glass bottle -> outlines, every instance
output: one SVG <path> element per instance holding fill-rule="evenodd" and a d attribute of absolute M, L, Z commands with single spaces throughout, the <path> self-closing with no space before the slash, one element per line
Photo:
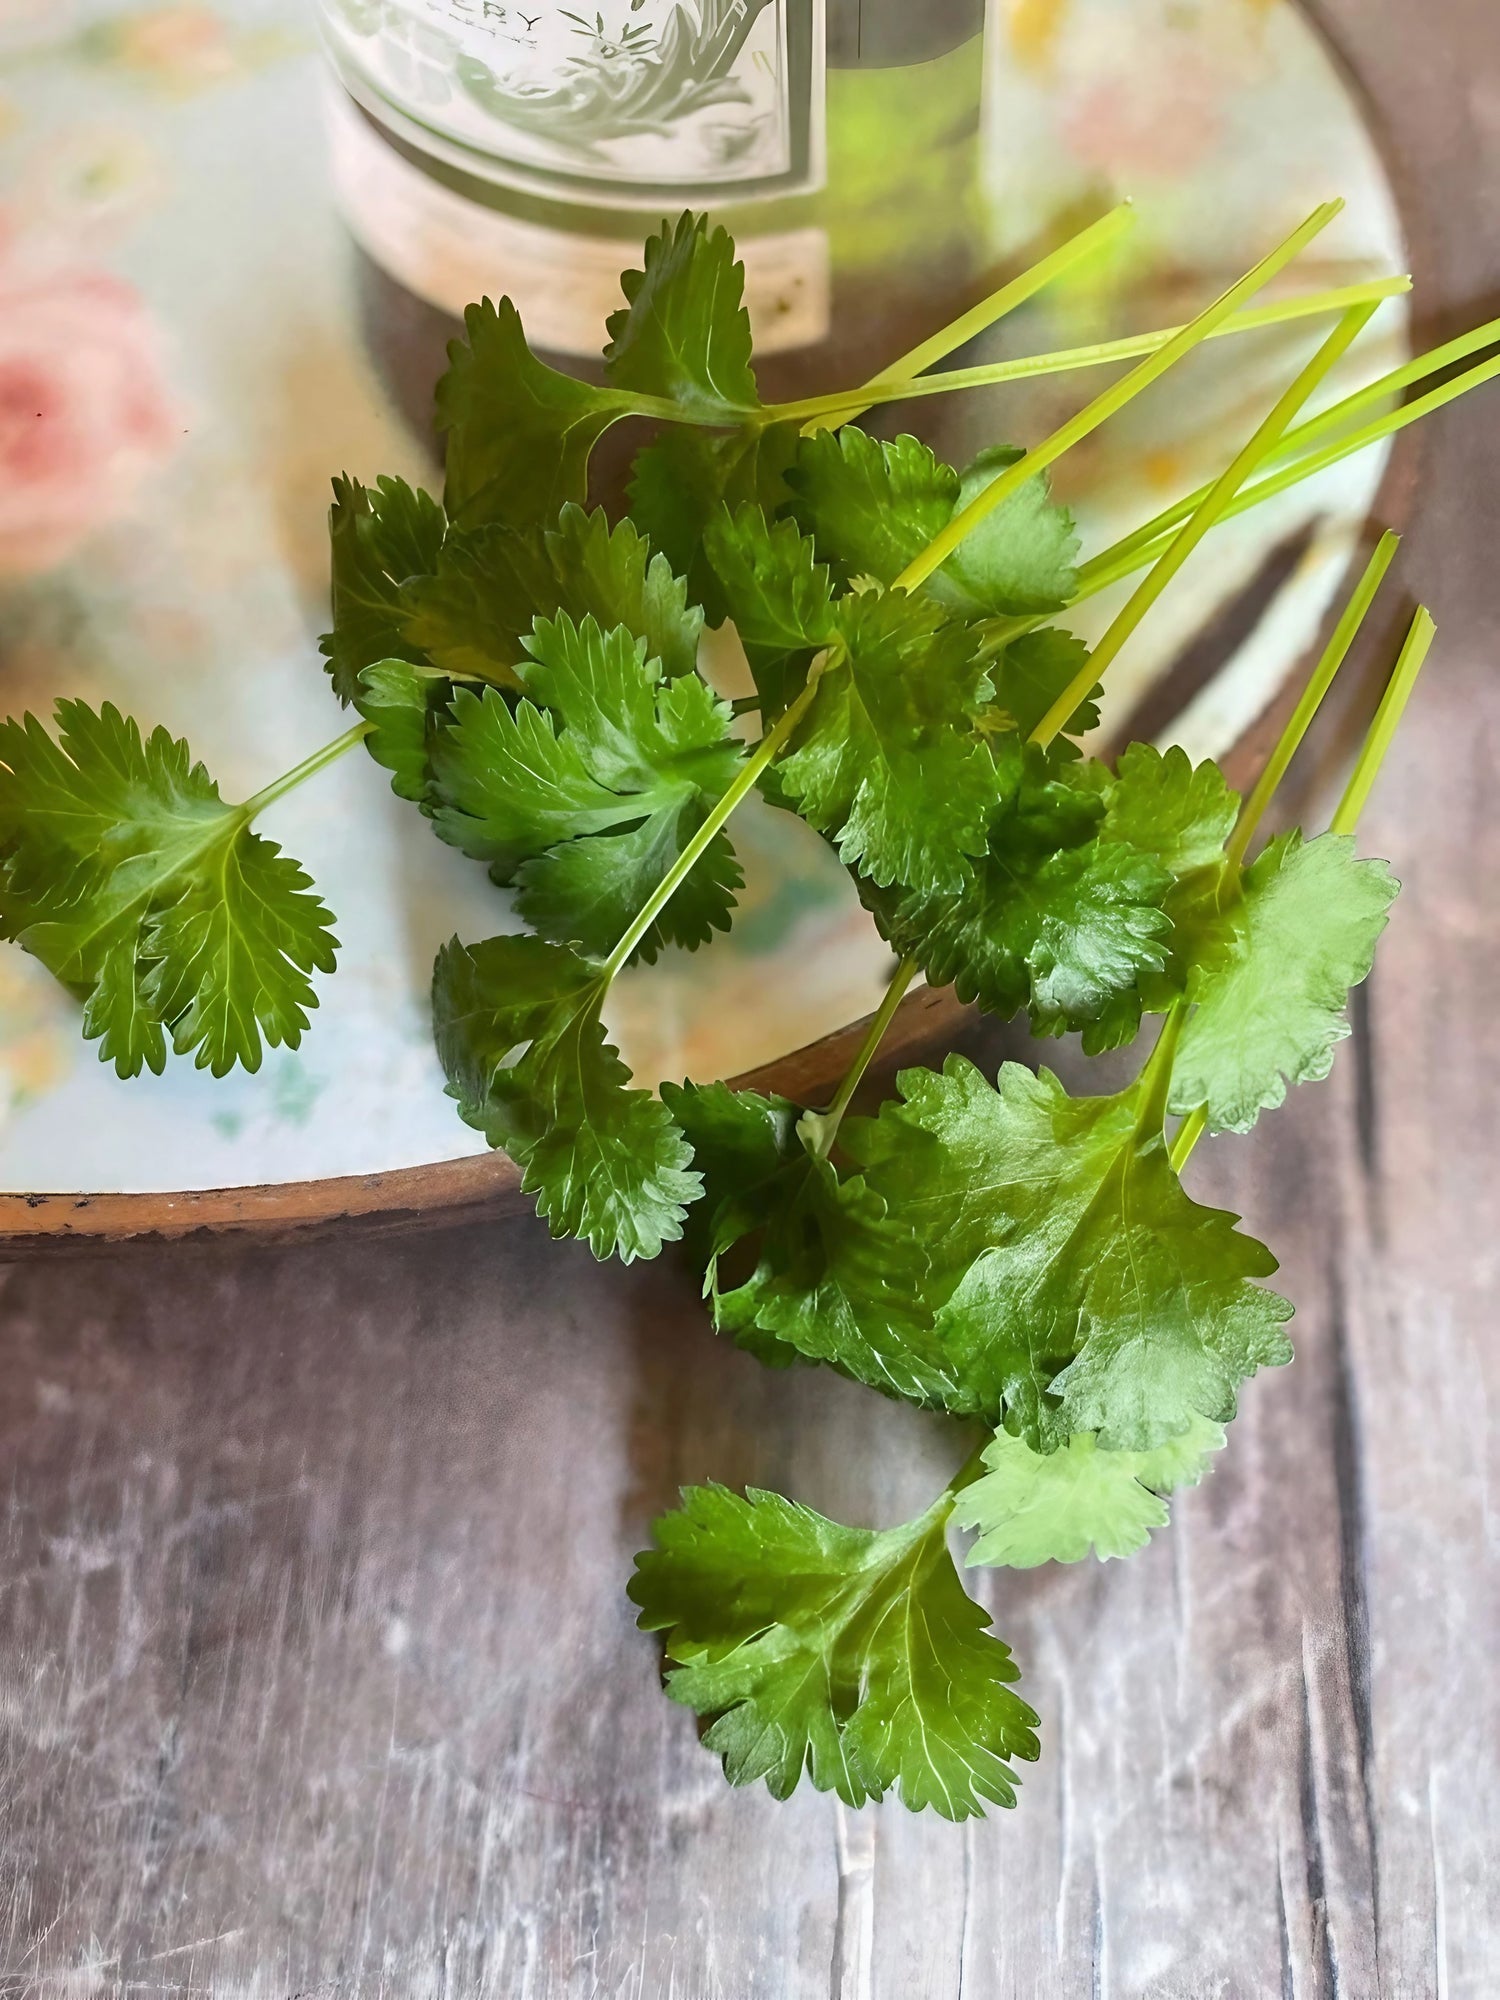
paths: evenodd
<path fill-rule="evenodd" d="M 663 216 L 703 208 L 733 229 L 744 260 L 762 391 L 770 400 L 820 392 L 872 373 L 978 295 L 993 262 L 980 193 L 984 0 L 578 0 L 321 0 L 334 75 L 329 110 L 335 184 L 358 251 L 361 303 L 368 343 L 400 406 L 421 429 L 430 424 L 431 392 L 465 303 L 484 294 L 514 297 L 533 345 L 557 366 L 595 375 L 607 316 L 620 302 L 618 275 Z"/>

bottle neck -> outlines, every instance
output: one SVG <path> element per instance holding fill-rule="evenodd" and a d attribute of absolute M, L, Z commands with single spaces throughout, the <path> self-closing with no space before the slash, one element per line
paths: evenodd
<path fill-rule="evenodd" d="M 827 0 L 826 47 L 828 67 L 839 70 L 878 69 L 929 62 L 949 53 L 984 31 L 985 0 Z"/>

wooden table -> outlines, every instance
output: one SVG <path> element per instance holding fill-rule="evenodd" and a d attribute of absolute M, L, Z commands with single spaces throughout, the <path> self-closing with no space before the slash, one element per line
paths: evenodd
<path fill-rule="evenodd" d="M 1251 1386 L 1222 1466 L 1137 1560 L 991 1577 L 987 1589 L 1047 1729 L 1017 1812 L 967 1826 L 727 1789 L 686 1714 L 661 1699 L 654 1645 L 634 1632 L 622 1591 L 631 1556 L 681 1480 L 764 1481 L 848 1519 L 896 1519 L 948 1475 L 948 1430 L 825 1375 L 773 1376 L 706 1334 L 683 1267 L 602 1268 L 531 1223 L 263 1253 L 197 1250 L 12 1269 L 4 1286 L 0 1636 L 0 1995 L 165 1994 L 737 2000 L 1027 1996 L 1492 1996 L 1500 1991 L 1495 1519 L 1500 1085 L 1500 632 L 1500 390 L 1433 427 L 1425 495 L 1402 562 L 1443 627 L 1430 674 L 1368 817 L 1368 847 L 1394 861 L 1408 889 L 1331 1084 L 1304 1092 L 1251 1139 L 1202 1149 L 1193 1179 L 1277 1246 L 1299 1311 L 1297 1365 Z M 1422 298 L 1450 321 L 1493 313 L 1500 282 L 1500 20 L 1489 0 L 1329 0 L 1330 25 L 1356 48 L 1410 196 Z"/>

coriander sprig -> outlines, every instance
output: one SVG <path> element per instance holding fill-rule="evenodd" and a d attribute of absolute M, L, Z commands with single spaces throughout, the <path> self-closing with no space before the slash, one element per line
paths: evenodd
<path fill-rule="evenodd" d="M 688 215 L 651 238 L 609 325 L 602 386 L 575 381 L 538 360 L 509 301 L 472 307 L 438 395 L 448 454 L 442 501 L 395 479 L 334 482 L 329 680 L 356 725 L 236 807 L 167 733 L 65 701 L 56 740 L 31 717 L 0 729 L 0 930 L 42 958 L 83 1001 L 83 1028 L 124 1073 L 165 1063 L 166 1039 L 217 1072 L 299 1038 L 334 951 L 330 918 L 301 869 L 251 828 L 258 815 L 360 740 L 437 835 L 487 868 L 526 930 L 443 947 L 433 971 L 434 1044 L 459 1116 L 512 1156 L 550 1229 L 629 1262 L 685 1238 L 716 1330 L 770 1366 L 817 1365 L 984 1431 L 933 1505 L 901 1527 L 850 1529 L 769 1492 L 696 1486 L 660 1522 L 630 1586 L 644 1628 L 662 1632 L 671 1696 L 700 1713 L 731 1782 L 831 1789 L 852 1806 L 888 1793 L 956 1819 L 1016 1801 L 1017 1765 L 1038 1755 L 1037 1716 L 1015 1692 L 1016 1664 L 960 1581 L 949 1532 L 974 1530 L 969 1563 L 1018 1567 L 1131 1553 L 1168 1522 L 1167 1495 L 1204 1477 L 1251 1378 L 1291 1357 L 1270 1249 L 1183 1189 L 1180 1172 L 1206 1132 L 1246 1131 L 1296 1083 L 1326 1075 L 1398 887 L 1383 862 L 1356 855 L 1353 831 L 1433 638 L 1420 611 L 1328 833 L 1256 841 L 1272 800 L 1396 553 L 1384 538 L 1246 802 L 1211 763 L 1133 743 L 1111 764 L 1086 754 L 1113 663 L 1213 527 L 1490 378 L 1494 359 L 1374 417 L 1379 402 L 1480 351 L 1493 327 L 1447 345 L 1293 425 L 1400 277 L 1250 306 L 1338 211 L 1328 203 L 1183 328 L 936 376 L 924 371 L 1129 227 L 1128 210 L 1106 215 L 861 385 L 789 405 L 760 401 L 740 270 L 728 235 Z M 828 839 L 898 961 L 884 998 L 826 1107 L 705 1080 L 642 1090 L 609 1040 L 603 1015 L 625 965 L 710 944 L 735 918 L 734 813 L 756 792 Z M 1074 521 L 1050 494 L 1049 468 L 1207 339 L 1327 312 L 1336 325 L 1221 474 L 1081 565 Z M 1153 1037 L 1132 1084 L 1075 1097 L 1045 1068 L 910 1067 L 867 1113 L 853 1103 L 916 977 L 1094 1054 Z M 1029 450 L 999 441 L 958 469 L 913 437 L 877 441 L 851 420 L 876 403 L 1132 359 L 1137 365 Z M 625 519 L 588 507 L 592 445 L 626 416 L 658 424 L 636 457 Z M 757 686 L 753 699 L 722 701 L 697 665 L 703 624 L 733 624 Z M 1148 573 L 1093 651 L 1057 622 L 1072 605 L 1141 568 Z"/>
<path fill-rule="evenodd" d="M 297 1047 L 316 1001 L 309 974 L 333 972 L 337 947 L 330 916 L 299 864 L 251 827 L 262 812 L 344 754 L 366 735 L 365 723 L 349 730 L 240 805 L 228 804 L 184 743 L 159 727 L 147 735 L 109 703 L 96 712 L 81 701 L 59 701 L 55 741 L 32 716 L 0 725 L 0 934 L 34 954 L 83 1003 L 82 1030 L 123 1078 L 164 1069 L 168 1044 L 217 1076 L 236 1066 L 258 1070 L 264 1045 Z"/>

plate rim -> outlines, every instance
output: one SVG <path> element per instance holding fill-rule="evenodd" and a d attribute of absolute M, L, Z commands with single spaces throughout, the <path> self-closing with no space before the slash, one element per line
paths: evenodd
<path fill-rule="evenodd" d="M 185 1191 L 0 1193 L 0 1259 L 18 1261 L 82 1250 L 111 1251 L 193 1241 L 302 1242 L 351 1229 L 394 1235 L 426 1226 L 534 1213 L 534 1198 L 523 1189 L 522 1171 L 506 1154 L 498 1150 L 409 1167 L 326 1178 Z M 730 1081 L 731 1087 L 779 1092 L 800 1101 L 815 1101 L 833 1088 L 852 1057 L 873 1015 L 868 1015 Z M 905 997 L 882 1044 L 882 1061 L 917 1055 L 974 1013 L 949 988 L 917 988 Z"/>

